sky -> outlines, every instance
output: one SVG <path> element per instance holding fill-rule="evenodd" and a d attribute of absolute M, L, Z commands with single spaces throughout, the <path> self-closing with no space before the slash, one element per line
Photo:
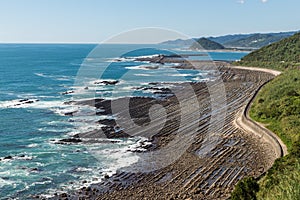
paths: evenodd
<path fill-rule="evenodd" d="M 156 27 L 174 30 L 182 33 L 191 37 L 195 37 L 218 36 L 228 34 L 266 32 L 276 32 L 296 30 L 300 30 L 300 17 L 299 12 L 300 4 L 300 0 L 0 0 L 0 43 L 98 43 L 122 32 L 143 27 Z"/>

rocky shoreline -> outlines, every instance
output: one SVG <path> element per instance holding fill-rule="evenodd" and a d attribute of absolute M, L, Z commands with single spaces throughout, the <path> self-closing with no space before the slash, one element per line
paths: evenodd
<path fill-rule="evenodd" d="M 191 109 L 191 105 L 181 108 L 189 113 L 187 123 L 179 130 L 187 135 L 190 131 L 191 123 L 198 123 L 197 133 L 192 143 L 179 159 L 167 166 L 152 172 L 129 172 L 121 169 L 111 177 L 107 176 L 98 184 L 94 184 L 69 194 L 65 193 L 58 194 L 52 199 L 190 199 L 225 199 L 229 197 L 231 191 L 238 180 L 245 176 L 258 176 L 265 172 L 272 164 L 277 157 L 269 144 L 235 126 L 234 120 L 238 112 L 259 87 L 267 81 L 273 78 L 273 75 L 263 72 L 257 72 L 240 69 L 229 68 L 227 63 L 218 63 L 218 70 L 226 91 L 226 99 L 218 99 L 226 104 L 226 108 L 216 112 L 226 112 L 225 122 L 220 136 L 215 146 L 204 154 L 205 137 L 210 134 L 209 124 L 212 116 L 209 90 L 206 83 L 188 83 L 178 84 L 182 87 L 192 86 L 200 106 L 201 119 L 193 118 L 195 110 Z M 166 90 L 162 92 L 171 95 L 160 99 L 146 98 L 130 98 L 130 114 L 136 124 L 143 126 L 148 124 L 150 120 L 148 113 L 151 106 L 155 104 L 161 104 L 165 109 L 168 117 L 163 129 L 158 133 L 150 137 L 151 145 L 145 146 L 146 152 L 154 152 L 164 148 L 176 137 L 181 121 L 180 105 L 176 97 Z M 131 137 L 122 130 L 116 132 L 118 126 L 114 120 L 104 120 L 98 122 L 106 127 L 102 130 L 107 138 Z M 111 114 L 110 106 L 111 102 L 102 99 L 80 102 L 75 102 L 81 104 L 92 105 L 103 110 L 101 114 Z M 76 135 L 68 140 L 59 142 L 73 143 L 82 142 L 88 138 L 95 137 L 102 137 L 95 132 Z M 182 68 L 197 67 L 197 69 L 210 69 L 206 62 L 193 62 L 193 64 L 180 65 Z M 182 95 L 188 99 L 190 94 L 181 89 Z M 143 156 L 142 152 L 135 152 Z M 217 127 L 219 122 L 215 121 Z"/>

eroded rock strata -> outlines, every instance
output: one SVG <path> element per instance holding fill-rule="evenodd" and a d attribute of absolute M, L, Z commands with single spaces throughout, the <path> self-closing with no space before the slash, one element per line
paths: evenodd
<path fill-rule="evenodd" d="M 121 169 L 111 177 L 105 177 L 101 183 L 82 188 L 74 193 L 57 195 L 55 199 L 127 199 L 227 199 L 235 184 L 242 178 L 246 176 L 258 176 L 265 172 L 273 163 L 276 158 L 276 154 L 270 145 L 256 136 L 238 128 L 233 122 L 237 114 L 245 105 L 260 85 L 273 78 L 273 75 L 267 73 L 238 69 L 227 68 L 224 64 L 218 68 L 226 91 L 225 98 L 213 99 L 226 107 L 213 112 L 225 112 L 225 118 L 223 122 L 216 120 L 211 120 L 212 115 L 211 96 L 210 91 L 206 83 L 188 83 L 180 84 L 180 87 L 192 86 L 195 93 L 191 94 L 184 89 L 179 91 L 188 99 L 195 94 L 199 103 L 199 110 L 192 109 L 193 105 L 181 104 L 176 96 L 170 96 L 162 99 L 140 98 L 131 99 L 130 113 L 136 124 L 147 126 L 151 122 L 148 113 L 151 106 L 158 103 L 165 108 L 167 115 L 167 120 L 162 129 L 150 138 L 153 144 L 147 151 L 157 151 L 168 145 L 180 133 L 189 134 L 191 125 L 197 122 L 197 129 L 191 144 L 176 161 L 165 167 L 151 172 L 129 172 Z M 222 129 L 217 142 L 208 152 L 203 150 L 206 139 L 211 133 L 210 126 L 218 126 L 218 123 L 222 123 Z M 109 109 L 110 102 L 103 100 L 96 100 L 94 106 L 105 109 L 104 113 L 112 113 Z M 118 125 L 113 120 L 98 122 L 112 128 Z M 116 137 L 111 129 L 107 128 L 107 136 Z M 200 112 L 200 118 L 194 118 L 195 112 Z M 180 110 L 184 109 L 188 114 L 182 115 Z M 93 100 L 80 103 L 93 104 Z M 182 120 L 186 123 L 179 127 Z M 122 111 L 122 103 L 118 109 Z M 223 113 L 216 113 L 223 116 Z M 85 135 L 80 135 L 79 139 Z M 161 119 L 156 122 L 160 123 Z"/>

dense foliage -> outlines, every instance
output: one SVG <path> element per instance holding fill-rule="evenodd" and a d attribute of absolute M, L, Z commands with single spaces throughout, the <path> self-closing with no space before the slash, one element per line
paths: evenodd
<path fill-rule="evenodd" d="M 259 192 L 256 193 L 257 199 L 268 200 L 278 200 L 287 199 L 289 200 L 300 199 L 300 112 L 300 70 L 299 69 L 289 70 L 284 70 L 284 72 L 262 88 L 252 105 L 250 112 L 250 116 L 255 120 L 260 122 L 279 136 L 287 146 L 289 153 L 287 156 L 277 159 L 272 167 L 268 171 L 265 176 L 262 176 L 259 181 Z M 242 59 L 241 64 L 247 64 L 251 66 L 261 66 L 276 69 L 291 69 L 300 63 L 300 33 L 274 44 L 270 45 L 250 54 Z M 287 67 L 283 67 L 279 63 L 284 60 Z M 244 196 L 238 196 L 241 198 Z"/>
<path fill-rule="evenodd" d="M 256 194 L 259 190 L 259 186 L 255 179 L 251 177 L 246 177 L 248 178 L 245 178 L 237 184 L 237 185 L 232 193 L 231 198 L 231 200 L 256 200 Z"/>
<path fill-rule="evenodd" d="M 293 142 L 300 140 L 300 70 L 291 70 L 285 72 L 265 86 L 259 93 L 252 106 L 250 112 L 250 116 L 254 119 L 269 125 L 267 127 L 271 129 L 275 132 L 280 136 L 291 151 L 293 146 Z"/>
<path fill-rule="evenodd" d="M 261 179 L 260 184 L 261 191 L 258 194 L 259 199 L 300 199 L 300 121 L 300 70 L 291 70 L 284 73 L 265 86 L 259 93 L 250 111 L 250 116 L 254 119 L 267 125 L 268 128 L 280 136 L 283 141 L 288 147 L 289 155 L 285 157 L 278 159 L 267 173 L 267 175 Z"/>
<path fill-rule="evenodd" d="M 253 52 L 242 58 L 240 62 L 236 63 L 240 65 L 251 66 L 270 68 L 280 69 L 282 70 L 290 68 L 298 68 L 300 65 L 300 32 L 288 38 L 286 38 L 280 41 L 264 47 L 258 50 Z"/>
<path fill-rule="evenodd" d="M 211 50 L 215 50 L 222 49 L 226 48 L 222 45 L 218 43 L 205 38 L 201 38 L 197 40 L 196 41 L 194 44 L 192 44 L 190 48 L 193 49 L 202 50 L 200 49 Z"/>

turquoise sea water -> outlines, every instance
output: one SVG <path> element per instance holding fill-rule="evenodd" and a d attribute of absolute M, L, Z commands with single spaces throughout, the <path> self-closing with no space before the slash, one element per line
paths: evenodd
<path fill-rule="evenodd" d="M 101 155 L 96 158 L 90 154 L 85 145 L 66 145 L 54 144 L 57 140 L 79 132 L 85 132 L 99 128 L 97 120 L 107 118 L 112 116 L 95 116 L 86 114 L 90 108 L 76 108 L 79 113 L 83 113 L 87 115 L 65 116 L 65 113 L 72 111 L 74 108 L 63 103 L 72 100 L 72 94 L 84 93 L 88 92 L 74 83 L 79 69 L 86 68 L 97 71 L 96 76 L 88 77 L 84 80 L 95 95 L 104 98 L 116 98 L 124 96 L 156 96 L 150 91 L 137 91 L 133 88 L 144 86 L 151 82 L 164 82 L 169 83 L 187 81 L 200 81 L 209 78 L 206 74 L 195 70 L 175 70 L 169 65 L 156 65 L 145 62 L 134 62 L 135 57 L 161 54 L 186 53 L 179 50 L 166 50 L 167 46 L 158 51 L 158 46 L 148 45 L 106 45 L 105 49 L 99 57 L 88 56 L 96 45 L 30 44 L 0 44 L 0 150 L 0 200 L 8 197 L 23 199 L 32 194 L 50 194 L 57 191 L 76 189 L 84 181 L 88 184 L 99 181 L 104 174 L 111 174 L 120 167 L 131 163 L 123 160 L 135 162 L 139 157 L 125 150 L 135 145 L 140 138 L 123 139 L 114 144 L 103 144 L 88 148 L 97 148 Z M 247 53 L 214 52 L 209 54 L 212 59 L 230 61 L 239 59 Z M 93 83 L 104 80 L 119 80 L 118 87 L 107 85 L 97 85 Z M 127 49 L 138 49 L 116 57 L 117 52 L 126 52 Z M 64 95 L 65 91 L 73 91 L 68 95 Z M 8 155 L 13 158 L 5 159 Z M 103 75 L 97 78 L 97 74 Z"/>

